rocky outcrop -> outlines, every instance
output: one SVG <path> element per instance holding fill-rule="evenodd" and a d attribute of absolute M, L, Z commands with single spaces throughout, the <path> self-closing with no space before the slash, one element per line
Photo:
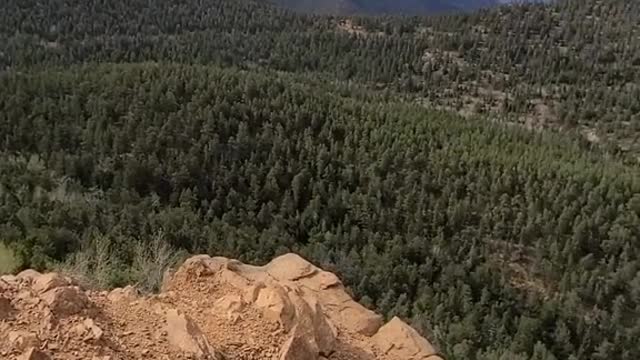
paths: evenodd
<path fill-rule="evenodd" d="M 395 318 L 385 325 L 381 317 L 353 300 L 338 277 L 317 267 L 295 254 L 288 254 L 275 259 L 265 266 L 253 266 L 222 257 L 194 256 L 174 271 L 168 272 L 163 280 L 162 294 L 143 296 L 132 286 L 106 291 L 91 291 L 76 286 L 71 278 L 55 273 L 43 274 L 33 271 L 25 271 L 15 276 L 3 276 L 0 280 L 0 359 L 56 359 L 67 360 L 83 358 L 97 360 L 141 359 L 148 358 L 164 360 L 176 359 L 303 360 L 441 360 L 432 345 L 402 320 Z"/>
<path fill-rule="evenodd" d="M 32 279 L 32 289 L 39 293 L 44 293 L 48 291 L 56 288 L 70 285 L 69 281 L 58 273 L 49 273 L 43 275 L 37 276 Z"/>

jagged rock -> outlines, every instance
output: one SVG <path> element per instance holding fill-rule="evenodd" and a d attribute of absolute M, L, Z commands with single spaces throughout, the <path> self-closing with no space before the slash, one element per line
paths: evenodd
<path fill-rule="evenodd" d="M 70 285 L 68 280 L 60 274 L 56 273 L 49 273 L 33 278 L 32 283 L 32 287 L 35 291 L 39 293 L 43 293 L 52 289 L 56 288 Z"/>
<path fill-rule="evenodd" d="M 0 321 L 9 319 L 12 315 L 14 311 L 14 310 L 11 304 L 11 301 L 7 298 L 0 296 Z"/>
<path fill-rule="evenodd" d="M 261 287 L 255 301 L 255 306 L 262 310 L 264 317 L 271 321 L 277 322 L 288 332 L 293 326 L 293 322 L 295 315 L 295 310 L 284 288 L 276 284 L 271 284 L 268 286 Z"/>
<path fill-rule="evenodd" d="M 54 316 L 63 317 L 77 314 L 87 307 L 89 302 L 86 294 L 77 287 L 73 286 L 65 286 L 52 289 L 44 293 L 41 297 L 49 307 Z"/>
<path fill-rule="evenodd" d="M 8 285 L 15 285 L 19 280 L 16 275 L 6 274 L 8 275 L 4 275 L 0 276 L 0 286 L 2 286 L 2 283 L 4 283 Z M 2 288 L 2 287 L 0 287 L 0 291 Z"/>
<path fill-rule="evenodd" d="M 320 304 L 314 297 L 304 297 L 296 293 L 295 295 L 289 294 L 296 309 L 296 326 L 300 332 L 308 334 L 309 341 L 313 341 L 316 344 L 319 354 L 331 354 L 334 350 L 338 334 L 337 330 L 326 317 Z"/>
<path fill-rule="evenodd" d="M 265 267 L 269 275 L 281 281 L 293 281 L 303 288 L 314 293 L 319 302 L 326 311 L 326 315 L 335 323 L 346 329 L 371 337 L 383 325 L 382 317 L 366 308 L 352 299 L 339 279 L 334 274 L 320 270 L 298 255 L 292 254 L 287 254 L 273 260 Z"/>
<path fill-rule="evenodd" d="M 166 315 L 166 330 L 169 343 L 183 352 L 195 356 L 199 359 L 223 360 L 225 358 L 213 349 L 204 335 L 194 322 L 188 316 L 174 309 L 170 309 Z"/>
<path fill-rule="evenodd" d="M 281 352 L 281 358 L 292 359 L 301 354 L 313 354 L 314 360 L 320 354 L 329 354 L 333 352 L 336 340 L 337 331 L 326 318 L 318 301 L 312 297 L 305 297 L 304 293 L 293 284 L 289 286 L 282 286 L 278 283 L 270 282 L 266 284 L 261 281 L 255 286 L 250 288 L 248 297 L 254 299 L 254 305 L 261 310 L 265 318 L 278 322 L 285 331 L 291 331 L 290 337 L 286 347 Z"/>
<path fill-rule="evenodd" d="M 138 298 L 139 294 L 138 290 L 134 287 L 129 285 L 124 288 L 117 288 L 108 293 L 107 298 L 112 302 L 128 302 L 133 301 Z"/>
<path fill-rule="evenodd" d="M 318 349 L 305 335 L 300 333 L 297 327 L 295 327 L 289 337 L 282 347 L 279 356 L 279 360 L 313 360 L 318 359 L 319 353 Z"/>
<path fill-rule="evenodd" d="M 33 347 L 37 348 L 40 343 L 38 336 L 34 333 L 29 332 L 25 331 L 10 331 L 7 337 L 10 345 L 14 349 L 19 351 L 23 351 L 29 348 Z"/>
<path fill-rule="evenodd" d="M 383 352 L 393 358 L 411 360 L 422 360 L 428 358 L 432 360 L 437 353 L 433 346 L 415 330 L 395 316 L 390 322 L 381 327 L 379 331 L 371 338 Z"/>
<path fill-rule="evenodd" d="M 245 301 L 238 295 L 226 295 L 219 299 L 214 303 L 213 310 L 219 313 L 224 313 L 231 323 L 236 323 L 239 319 L 241 314 L 246 305 Z"/>
<path fill-rule="evenodd" d="M 33 347 L 28 349 L 22 354 L 16 359 L 18 360 L 49 360 L 50 358 L 47 354 Z"/>
<path fill-rule="evenodd" d="M 31 269 L 27 269 L 17 274 L 16 277 L 17 279 L 30 283 L 35 279 L 41 276 L 42 274 L 37 271 Z"/>

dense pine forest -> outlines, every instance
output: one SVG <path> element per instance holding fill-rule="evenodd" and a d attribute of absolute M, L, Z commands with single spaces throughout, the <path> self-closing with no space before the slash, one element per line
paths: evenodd
<path fill-rule="evenodd" d="M 640 52 L 638 3 L 620 0 L 565 0 L 552 5 L 521 5 L 462 15 L 427 18 L 341 18 L 293 14 L 261 2 L 230 0 L 103 1 L 7 0 L 0 5 L 0 258 L 14 268 L 72 267 L 85 272 L 99 287 L 146 281 L 140 269 L 140 253 L 171 249 L 175 253 L 212 253 L 260 263 L 286 251 L 295 251 L 338 273 L 362 303 L 388 316 L 400 315 L 435 342 L 448 360 L 640 359 L 640 168 L 636 160 L 640 119 Z"/>

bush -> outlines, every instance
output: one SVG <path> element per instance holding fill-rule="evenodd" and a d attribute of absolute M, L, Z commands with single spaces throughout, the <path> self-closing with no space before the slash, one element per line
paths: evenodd
<path fill-rule="evenodd" d="M 136 243 L 131 263 L 124 263 L 114 254 L 111 241 L 108 237 L 100 235 L 95 237 L 93 241 L 83 249 L 73 254 L 63 263 L 57 266 L 57 271 L 73 276 L 87 287 L 103 289 L 121 286 L 132 283 L 143 292 L 157 292 L 160 288 L 165 271 L 185 257 L 185 252 L 176 252 L 166 241 L 162 233 L 158 233 L 149 241 L 140 241 Z"/>
<path fill-rule="evenodd" d="M 185 257 L 185 253 L 181 252 L 176 252 L 166 241 L 163 233 L 157 233 L 150 242 L 145 242 L 141 241 L 137 243 L 132 266 L 132 275 L 136 282 L 137 288 L 143 292 L 156 292 L 160 290 L 164 274 L 166 270 L 172 267 Z"/>

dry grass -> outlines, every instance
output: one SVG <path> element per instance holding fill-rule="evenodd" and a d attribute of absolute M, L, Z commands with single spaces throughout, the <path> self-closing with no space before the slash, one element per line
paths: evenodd
<path fill-rule="evenodd" d="M 70 256 L 64 263 L 60 264 L 56 270 L 74 277 L 88 287 L 103 289 L 122 285 L 123 281 L 127 283 L 134 283 L 137 288 L 144 292 L 154 292 L 159 291 L 165 271 L 175 265 L 184 255 L 180 252 L 176 252 L 166 241 L 162 233 L 158 233 L 149 241 L 139 241 L 135 246 L 132 262 L 130 266 L 116 260 L 110 239 L 103 236 L 98 236 L 82 250 Z"/>
<path fill-rule="evenodd" d="M 181 259 L 181 254 L 176 252 L 164 239 L 164 235 L 161 233 L 155 235 L 150 242 L 139 242 L 136 247 L 134 261 L 132 267 L 133 275 L 137 282 L 136 287 L 144 292 L 156 292 L 160 289 L 165 271 L 175 265 Z"/>
<path fill-rule="evenodd" d="M 12 250 L 3 243 L 0 242 L 0 275 L 14 272 L 20 266 L 20 262 Z"/>

